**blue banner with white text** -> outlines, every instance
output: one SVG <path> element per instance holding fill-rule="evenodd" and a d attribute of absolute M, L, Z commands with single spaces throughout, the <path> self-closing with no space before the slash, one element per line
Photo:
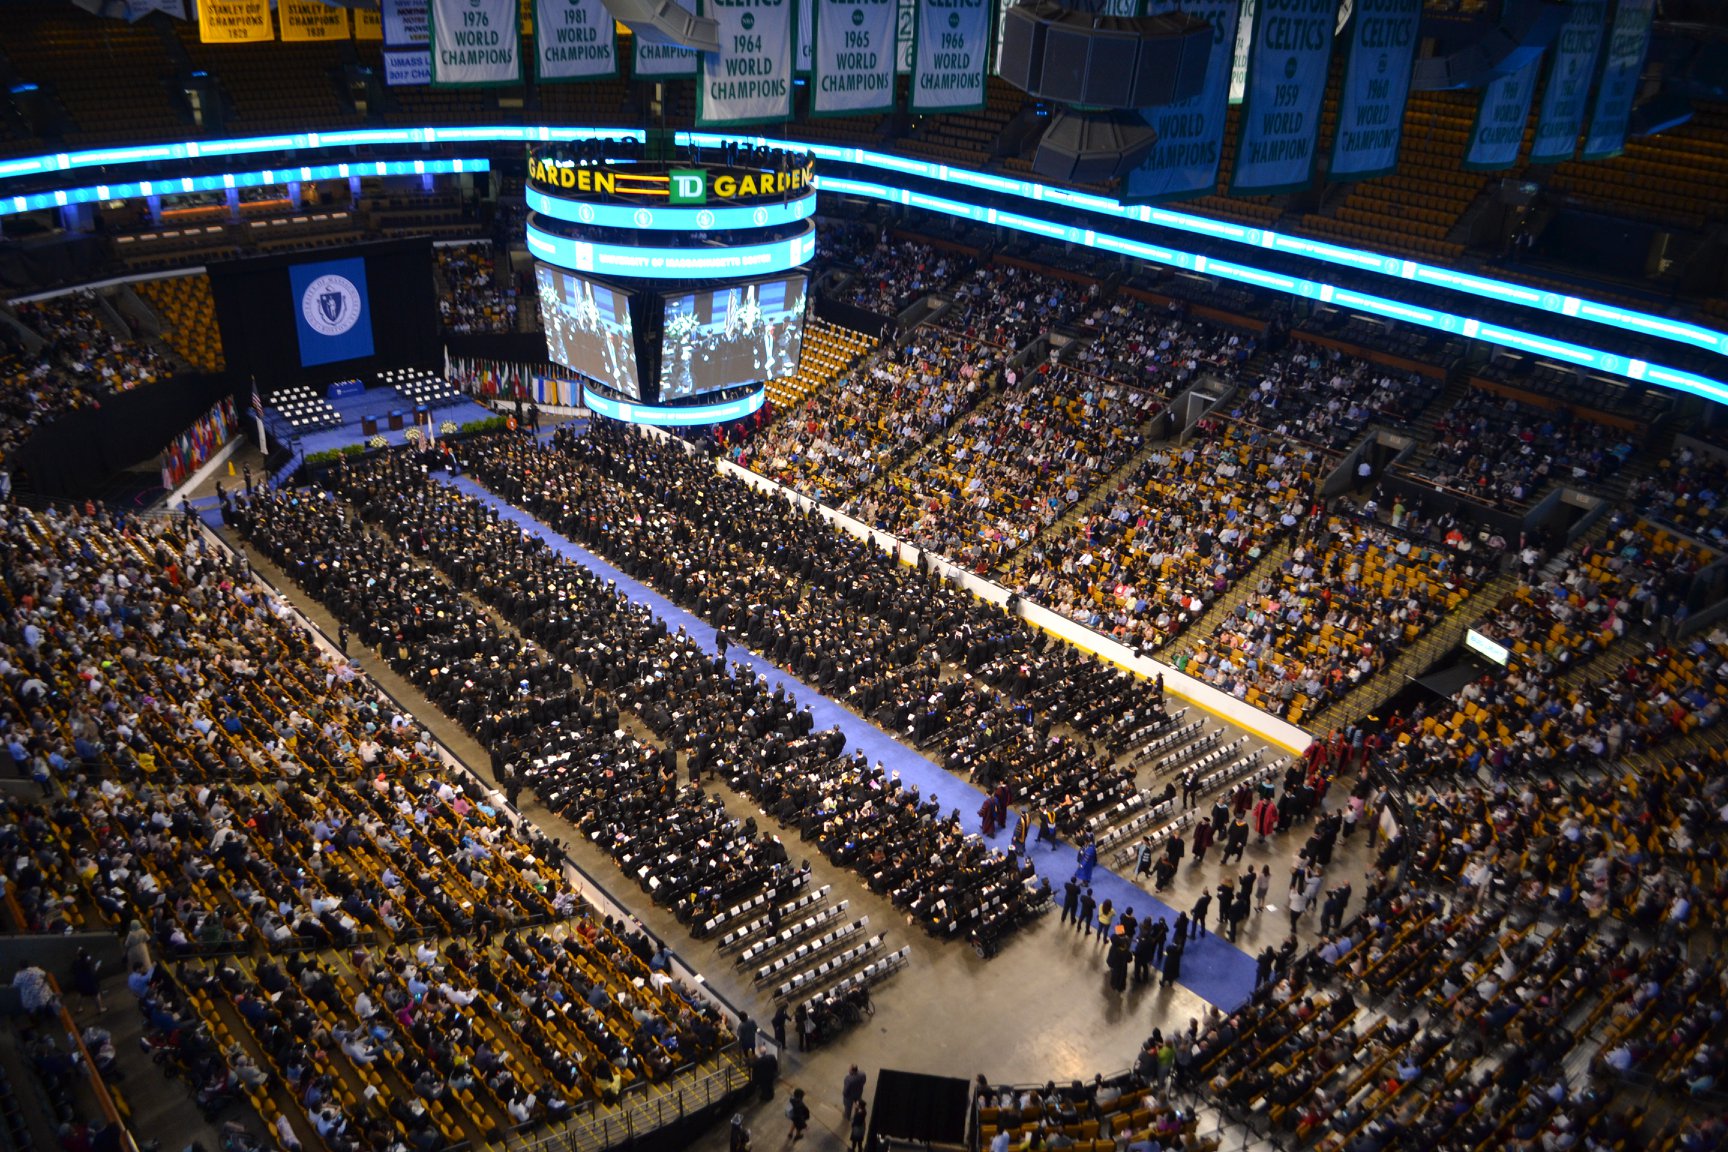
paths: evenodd
<path fill-rule="evenodd" d="M 364 259 L 356 257 L 290 266 L 289 271 L 302 368 L 372 356 L 374 347 Z"/>
<path fill-rule="evenodd" d="M 1494 80 L 1485 88 L 1471 134 L 1463 165 L 1468 170 L 1483 171 L 1504 169 L 1515 165 L 1521 147 L 1541 60 L 1538 56 L 1522 69 Z"/>
<path fill-rule="evenodd" d="M 1583 159 L 1603 159 L 1618 155 L 1623 150 L 1631 111 L 1650 41 L 1654 0 L 1619 0 L 1610 32 L 1595 103 L 1583 149 Z"/>
<path fill-rule="evenodd" d="M 1351 20 L 1348 57 L 1328 178 L 1335 181 L 1369 178 L 1385 174 L 1395 169 L 1423 0 L 1356 0 Z"/>
<path fill-rule="evenodd" d="M 1572 0 L 1551 52 L 1530 159 L 1533 163 L 1558 163 L 1574 158 L 1607 16 L 1608 0 Z"/>
<path fill-rule="evenodd" d="M 1242 128 L 1231 181 L 1232 195 L 1263 195 L 1283 193 L 1306 187 L 1311 181 L 1336 22 L 1337 0 L 1259 0 L 1255 14 Z"/>
<path fill-rule="evenodd" d="M 1241 0 L 1194 0 L 1183 7 L 1185 13 L 1207 21 L 1213 32 L 1206 73 L 1206 87 L 1192 98 L 1143 112 L 1157 133 L 1157 142 L 1146 161 L 1126 178 L 1122 200 L 1135 204 L 1215 192 L 1222 141 L 1227 119 L 1230 72 Z"/>

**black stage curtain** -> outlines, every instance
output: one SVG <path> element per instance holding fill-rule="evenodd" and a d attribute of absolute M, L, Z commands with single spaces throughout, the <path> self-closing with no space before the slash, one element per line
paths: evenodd
<path fill-rule="evenodd" d="M 820 318 L 834 324 L 881 339 L 894 327 L 894 320 L 862 308 L 829 299 L 824 295 L 819 295 L 816 300 L 815 311 Z"/>
<path fill-rule="evenodd" d="M 102 398 L 101 407 L 72 412 L 37 430 L 18 451 L 18 462 L 31 477 L 36 491 L 51 498 L 83 497 L 99 491 L 106 478 L 160 453 L 163 448 L 231 390 L 227 374 L 181 374 L 169 380 Z M 249 424 L 249 395 L 236 395 L 236 407 L 243 428 Z"/>
<path fill-rule="evenodd" d="M 516 333 L 486 333 L 448 334 L 443 337 L 444 347 L 453 358 L 461 357 L 528 364 L 544 363 L 549 359 L 544 333 Z"/>

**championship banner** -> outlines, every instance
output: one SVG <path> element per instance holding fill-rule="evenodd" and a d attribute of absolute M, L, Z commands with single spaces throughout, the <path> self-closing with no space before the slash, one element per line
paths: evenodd
<path fill-rule="evenodd" d="M 985 107 L 992 24 L 990 0 L 918 0 L 915 14 L 911 110 L 916 113 L 968 111 Z"/>
<path fill-rule="evenodd" d="M 292 266 L 288 268 L 302 367 L 306 367 L 370 356 L 374 351 L 364 258 L 354 257 Z"/>
<path fill-rule="evenodd" d="M 481 86 L 519 83 L 522 78 L 517 0 L 431 0 L 428 9 L 433 44 L 432 81 L 435 86 Z"/>
<path fill-rule="evenodd" d="M 815 45 L 810 114 L 820 116 L 874 113 L 892 110 L 894 101 L 897 3 L 893 0 L 813 0 Z"/>
<path fill-rule="evenodd" d="M 796 0 L 797 10 L 795 22 L 796 36 L 794 67 L 796 75 L 807 76 L 812 72 L 815 0 Z"/>
<path fill-rule="evenodd" d="M 607 78 L 618 75 L 615 21 L 601 0 L 536 0 L 535 36 L 536 77 L 541 81 Z"/>
<path fill-rule="evenodd" d="M 699 54 L 693 50 L 675 44 L 648 42 L 639 34 L 634 34 L 632 75 L 636 79 L 688 79 L 697 76 Z"/>
<path fill-rule="evenodd" d="M 917 0 L 897 0 L 896 47 L 896 75 L 907 76 L 911 75 L 915 31 Z"/>
<path fill-rule="evenodd" d="M 274 41 L 275 37 L 268 0 L 200 0 L 197 4 L 201 43 L 210 44 L 230 44 Z"/>
<path fill-rule="evenodd" d="M 1509 168 L 1515 164 L 1521 147 L 1540 64 L 1540 56 L 1520 71 L 1493 80 L 1484 91 L 1462 166 L 1467 170 L 1483 171 Z"/>
<path fill-rule="evenodd" d="M 1532 163 L 1560 163 L 1574 158 L 1607 16 L 1607 0 L 1572 0 L 1550 56 L 1534 139 L 1529 158 Z"/>
<path fill-rule="evenodd" d="M 281 39 L 285 42 L 332 42 L 349 38 L 347 9 L 327 5 L 319 0 L 277 0 Z"/>
<path fill-rule="evenodd" d="M 1631 110 L 1649 46 L 1654 0 L 1618 0 L 1591 119 L 1584 143 L 1582 158 L 1588 160 L 1603 159 L 1619 155 L 1623 151 Z"/>
<path fill-rule="evenodd" d="M 1229 103 L 1233 105 L 1240 105 L 1246 97 L 1248 66 L 1258 0 L 1242 0 L 1241 11 L 1237 26 L 1237 36 L 1232 58 Z"/>
<path fill-rule="evenodd" d="M 392 46 L 405 46 L 426 45 L 430 43 L 428 7 L 428 0 L 381 0 L 381 14 L 385 42 Z"/>
<path fill-rule="evenodd" d="M 728 126 L 787 119 L 791 116 L 794 0 L 703 0 L 701 14 L 717 20 L 720 51 L 701 54 L 697 120 L 700 126 Z"/>
<path fill-rule="evenodd" d="M 1231 184 L 1231 194 L 1270 195 L 1302 188 L 1310 183 L 1316 156 L 1320 118 L 1336 25 L 1337 0 L 1258 0 L 1249 62 L 1244 113 Z"/>
<path fill-rule="evenodd" d="M 1183 9 L 1186 14 L 1205 20 L 1212 28 L 1212 43 L 1206 70 L 1207 87 L 1195 97 L 1144 112 L 1159 137 L 1147 160 L 1125 178 L 1123 202 L 1139 203 L 1215 192 L 1223 136 L 1227 121 L 1230 65 L 1236 41 L 1240 0 L 1192 0 Z"/>
<path fill-rule="evenodd" d="M 353 12 L 354 22 L 354 38 L 358 41 L 378 42 L 383 40 L 382 11 L 366 8 L 354 8 Z"/>
<path fill-rule="evenodd" d="M 1334 181 L 1370 178 L 1387 174 L 1396 167 L 1410 76 L 1423 0 L 1356 0 L 1351 21 L 1349 52 L 1328 179 Z"/>
<path fill-rule="evenodd" d="M 385 85 L 392 87 L 425 86 L 432 84 L 431 53 L 423 48 L 403 50 L 385 49 L 382 53 Z"/>

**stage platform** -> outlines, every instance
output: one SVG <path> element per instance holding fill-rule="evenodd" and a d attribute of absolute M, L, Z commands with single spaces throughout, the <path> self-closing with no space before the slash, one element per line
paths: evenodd
<path fill-rule="evenodd" d="M 362 393 L 329 401 L 342 420 L 341 426 L 300 433 L 297 443 L 298 450 L 306 455 L 367 443 L 376 435 L 382 435 L 391 446 L 406 443 L 406 430 L 413 426 L 414 404 L 394 389 L 387 387 L 372 387 Z M 460 425 L 498 415 L 473 399 L 464 398 L 456 402 L 439 405 L 432 409 L 434 426 L 450 421 Z M 275 436 L 287 433 L 286 424 L 279 419 L 270 421 L 270 433 Z M 390 429 L 389 420 L 391 412 L 401 412 L 402 428 Z M 375 431 L 368 431 L 369 421 L 375 423 Z"/>

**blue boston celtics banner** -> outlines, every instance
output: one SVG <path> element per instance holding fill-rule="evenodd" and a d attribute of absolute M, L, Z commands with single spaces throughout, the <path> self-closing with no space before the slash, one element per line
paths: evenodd
<path fill-rule="evenodd" d="M 1541 60 L 1538 56 L 1522 69 L 1494 80 L 1484 91 L 1470 138 L 1463 165 L 1466 169 L 1479 171 L 1506 169 L 1515 164 L 1521 147 Z"/>
<path fill-rule="evenodd" d="M 1583 159 L 1602 159 L 1618 155 L 1623 149 L 1632 106 L 1649 45 L 1654 0 L 1619 0 L 1610 32 L 1595 103 L 1583 150 Z"/>
<path fill-rule="evenodd" d="M 1230 67 L 1235 45 L 1240 0 L 1192 0 L 1183 7 L 1185 13 L 1208 22 L 1213 32 L 1206 74 L 1206 87 L 1192 98 L 1145 112 L 1158 135 L 1157 142 L 1144 164 L 1127 176 L 1122 199 L 1137 203 L 1215 192 L 1222 139 L 1227 119 Z"/>
<path fill-rule="evenodd" d="M 374 352 L 364 258 L 348 258 L 292 266 L 288 269 L 302 368 L 370 356 Z"/>
<path fill-rule="evenodd" d="M 1539 163 L 1556 163 L 1572 159 L 1575 153 L 1607 16 L 1608 0 L 1572 0 L 1550 56 L 1530 160 Z"/>
<path fill-rule="evenodd" d="M 1306 188 L 1311 179 L 1334 36 L 1338 0 L 1259 0 L 1255 14 L 1242 128 L 1232 177 L 1231 194 L 1266 195 Z"/>
<path fill-rule="evenodd" d="M 1349 52 L 1329 173 L 1330 180 L 1351 180 L 1380 176 L 1395 169 L 1423 0 L 1356 0 L 1350 21 Z"/>

